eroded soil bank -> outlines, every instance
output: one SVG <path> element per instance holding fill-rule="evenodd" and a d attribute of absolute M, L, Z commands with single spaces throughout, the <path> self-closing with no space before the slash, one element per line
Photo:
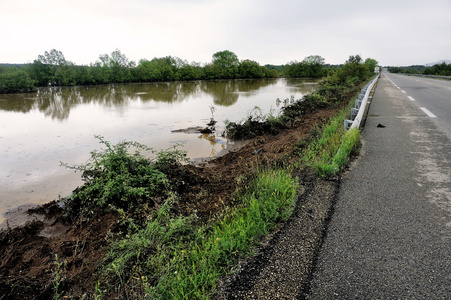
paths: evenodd
<path fill-rule="evenodd" d="M 70 220 L 64 216 L 56 201 L 28 211 L 32 219 L 36 216 L 36 220 L 28 222 L 25 226 L 3 230 L 0 235 L 0 295 L 4 295 L 6 299 L 49 299 L 54 297 L 54 287 L 56 260 L 65 263 L 58 270 L 65 279 L 61 284 L 61 289 L 69 291 L 74 297 L 81 298 L 87 294 L 91 294 L 96 282 L 95 269 L 106 252 L 107 241 L 106 237 L 109 232 L 118 232 L 118 216 L 110 214 L 84 225 L 75 225 L 77 220 Z M 196 210 L 201 222 L 206 222 L 229 204 L 229 196 L 237 189 L 237 177 L 251 173 L 255 167 L 269 165 L 283 161 L 294 162 L 298 158 L 293 155 L 294 149 L 301 139 L 305 139 L 316 125 L 323 123 L 338 111 L 339 107 L 320 110 L 303 117 L 294 129 L 286 130 L 275 136 L 264 136 L 251 139 L 242 148 L 212 160 L 201 166 L 186 165 L 174 170 L 171 184 L 176 187 L 181 199 L 177 209 L 180 214 L 187 215 Z M 294 216 L 268 240 L 267 247 L 263 247 L 253 262 L 247 262 L 248 269 L 240 272 L 235 277 L 224 280 L 218 290 L 218 297 L 227 298 L 247 298 L 264 296 L 253 291 L 263 292 L 255 282 L 257 278 L 265 273 L 273 273 L 272 266 L 254 267 L 265 262 L 265 257 L 270 253 L 283 252 L 305 257 L 305 263 L 299 266 L 299 272 L 288 280 L 283 267 L 277 271 L 278 277 L 271 279 L 275 283 L 296 284 L 295 294 L 299 294 L 306 286 L 316 251 L 320 245 L 322 232 L 338 185 L 338 181 L 319 181 L 308 168 L 297 171 L 303 192 L 300 196 Z M 296 249 L 279 248 L 278 241 L 290 239 L 297 244 Z M 244 288 L 236 289 L 240 282 L 244 282 Z M 292 232 L 293 228 L 298 228 L 296 233 Z"/>

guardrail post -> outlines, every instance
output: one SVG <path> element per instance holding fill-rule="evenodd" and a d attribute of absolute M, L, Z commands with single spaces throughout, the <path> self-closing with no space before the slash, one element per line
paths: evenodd
<path fill-rule="evenodd" d="M 351 120 L 353 121 L 355 118 L 358 112 L 358 109 L 356 108 L 351 108 Z"/>
<path fill-rule="evenodd" d="M 358 128 L 362 119 L 364 111 L 364 109 L 360 109 L 362 105 L 365 107 L 368 100 L 369 95 L 372 88 L 380 75 L 378 74 L 373 80 L 364 87 L 358 97 L 359 98 L 355 100 L 355 108 L 351 108 L 351 120 L 344 119 L 344 127 L 345 131 L 351 128 L 357 127 Z"/>
<path fill-rule="evenodd" d="M 344 129 L 345 131 L 349 129 L 353 122 L 353 121 L 345 119 L 344 122 Z"/>
<path fill-rule="evenodd" d="M 359 109 L 362 102 L 361 100 L 357 99 L 355 101 L 355 108 L 358 110 Z"/>

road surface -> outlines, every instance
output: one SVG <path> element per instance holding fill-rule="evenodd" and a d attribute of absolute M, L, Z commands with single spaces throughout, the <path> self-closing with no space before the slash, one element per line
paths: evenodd
<path fill-rule="evenodd" d="M 367 119 L 362 134 L 362 154 L 343 178 L 334 212 L 331 218 L 327 233 L 317 261 L 307 299 L 451 299 L 451 103 L 451 81 L 445 81 L 389 74 L 384 73 L 378 83 L 374 96 L 371 101 Z"/>

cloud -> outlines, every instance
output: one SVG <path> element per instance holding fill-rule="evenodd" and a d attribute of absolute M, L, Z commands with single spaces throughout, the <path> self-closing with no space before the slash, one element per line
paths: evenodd
<path fill-rule="evenodd" d="M 109 53 L 118 48 L 132 60 L 173 55 L 189 61 L 209 62 L 213 53 L 226 49 L 235 52 L 240 59 L 251 59 L 263 63 L 282 64 L 314 54 L 323 56 L 328 63 L 343 63 L 350 55 L 359 54 L 365 57 L 372 57 L 384 64 L 417 64 L 451 58 L 445 56 L 451 53 L 451 41 L 447 37 L 451 22 L 451 2 L 444 0 L 425 1 L 413 0 L 377 0 L 367 1 L 347 0 L 337 1 L 319 0 L 315 1 L 291 0 L 272 1 L 268 0 L 195 0 L 191 1 L 173 0 L 155 0 L 151 1 L 137 0 L 124 1 L 114 0 L 81 0 L 72 2 L 52 0 L 32 1 L 28 0 L 0 1 L 0 35 L 2 42 L 0 53 L 0 62 L 25 62 L 35 60 L 39 54 L 54 48 L 63 52 L 68 60 L 81 64 L 87 64 L 96 60 L 100 54 Z"/>

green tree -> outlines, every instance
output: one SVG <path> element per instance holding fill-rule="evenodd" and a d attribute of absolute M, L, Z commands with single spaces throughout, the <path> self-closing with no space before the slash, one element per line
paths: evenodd
<path fill-rule="evenodd" d="M 325 62 L 324 58 L 318 55 L 310 55 L 312 56 L 308 56 L 301 62 L 304 66 L 305 73 L 306 77 L 313 77 L 315 78 L 324 76 L 326 72 L 324 66 Z"/>
<path fill-rule="evenodd" d="M 356 56 L 351 55 L 346 62 L 346 64 L 360 64 L 362 61 L 362 59 L 360 55 L 354 55 Z"/>
<path fill-rule="evenodd" d="M 0 93 L 6 93 L 25 92 L 32 91 L 35 87 L 35 83 L 26 71 L 14 67 L 12 68 L 8 68 L 0 73 Z"/>
<path fill-rule="evenodd" d="M 136 69 L 136 77 L 139 78 L 139 81 L 170 81 L 179 79 L 179 75 L 178 73 L 179 69 L 177 65 L 183 64 L 180 59 L 167 56 L 168 57 L 156 58 L 152 59 L 151 61 L 143 59 L 140 61 Z"/>
<path fill-rule="evenodd" d="M 39 86 L 58 85 L 73 85 L 77 84 L 75 68 L 74 64 L 66 59 L 61 51 L 53 49 L 48 52 L 47 50 L 43 55 L 38 55 L 38 57 L 30 68 L 30 73 L 33 78 L 37 82 Z"/>
<path fill-rule="evenodd" d="M 286 76 L 291 77 L 300 77 L 298 78 L 307 77 L 316 78 L 325 76 L 327 72 L 324 65 L 325 59 L 318 55 L 312 55 L 307 57 L 301 62 L 293 61 L 288 63 L 285 67 L 285 71 L 284 72 Z"/>
<path fill-rule="evenodd" d="M 264 69 L 256 62 L 251 60 L 244 60 L 240 62 L 238 69 L 239 77 L 244 78 L 261 78 L 265 77 Z"/>
<path fill-rule="evenodd" d="M 117 49 L 111 53 L 111 56 L 107 54 L 103 54 L 99 56 L 100 62 L 96 63 L 101 66 L 104 73 L 104 77 L 108 78 L 108 82 L 114 83 L 123 82 L 128 82 L 132 80 L 130 68 L 136 67 L 134 61 L 130 62 L 128 59 L 119 49 Z"/>
<path fill-rule="evenodd" d="M 364 65 L 367 65 L 370 71 L 374 72 L 376 67 L 377 67 L 378 63 L 378 61 L 374 59 L 370 58 L 366 58 L 364 63 L 366 64 Z"/>
<path fill-rule="evenodd" d="M 342 85 L 350 86 L 367 78 L 373 72 L 369 70 L 369 66 L 363 63 L 360 55 L 353 56 L 352 54 L 346 62 L 344 66 L 334 71 L 329 80 L 332 83 Z"/>
<path fill-rule="evenodd" d="M 34 60 L 33 64 L 30 65 L 29 70 L 30 75 L 35 82 L 36 82 L 37 86 L 47 86 L 53 82 L 54 76 L 54 68 L 50 65 L 44 64 L 40 61 L 38 60 Z"/>
<path fill-rule="evenodd" d="M 38 55 L 38 59 L 42 64 L 58 66 L 62 66 L 65 65 L 69 63 L 65 58 L 62 52 L 54 49 L 53 49 L 49 52 L 45 51 L 44 55 Z"/>
<path fill-rule="evenodd" d="M 228 50 L 217 52 L 213 54 L 212 64 L 218 68 L 219 73 L 217 78 L 236 78 L 238 75 L 239 60 L 236 54 Z"/>

